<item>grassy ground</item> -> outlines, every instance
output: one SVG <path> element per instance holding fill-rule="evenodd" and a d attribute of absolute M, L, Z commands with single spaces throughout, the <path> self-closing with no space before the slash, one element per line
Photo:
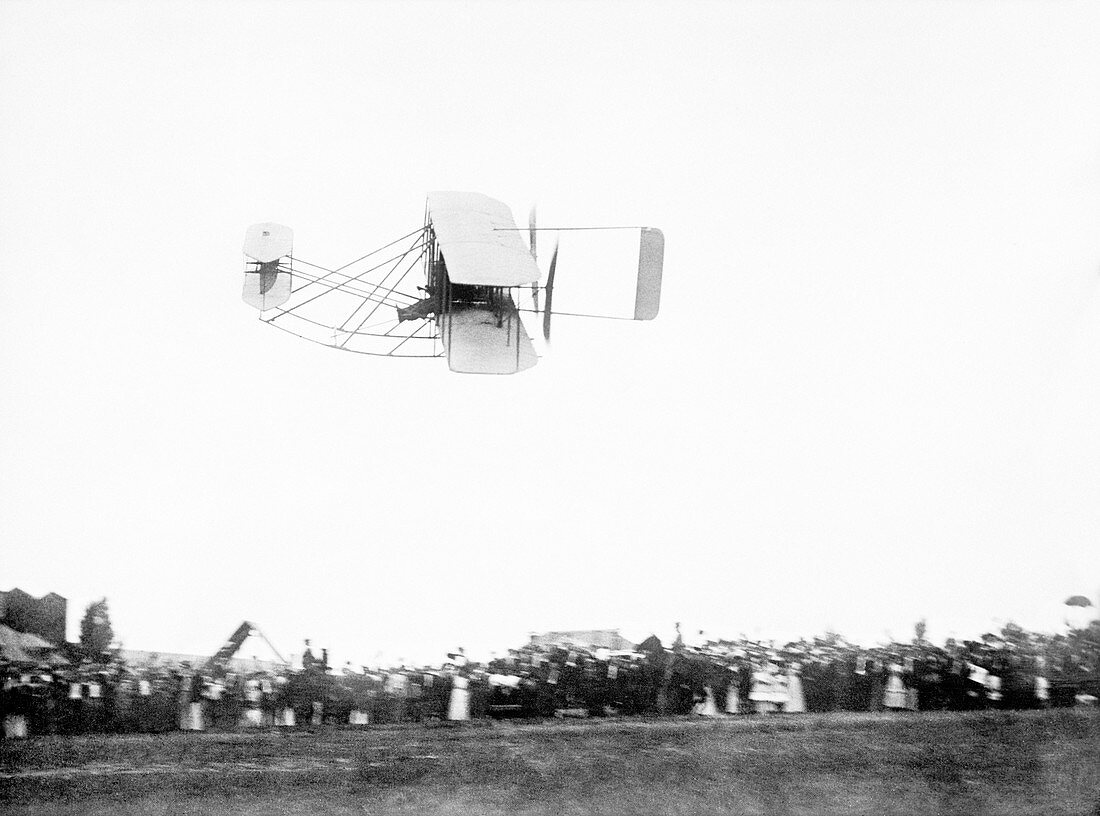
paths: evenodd
<path fill-rule="evenodd" d="M 303 814 L 900 814 L 1100 816 L 1100 711 L 1061 710 L 1050 712 L 897 715 L 800 715 L 722 720 L 614 720 L 543 724 L 452 727 L 379 727 L 356 731 L 56 738 L 0 744 L 0 808 L 7 814 Z"/>

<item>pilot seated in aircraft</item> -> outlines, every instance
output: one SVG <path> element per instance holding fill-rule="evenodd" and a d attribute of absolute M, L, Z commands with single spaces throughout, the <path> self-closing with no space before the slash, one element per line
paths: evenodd
<path fill-rule="evenodd" d="M 417 287 L 422 291 L 426 292 L 428 296 L 407 307 L 397 309 L 398 318 L 399 322 L 408 320 L 425 319 L 434 314 L 439 314 L 441 300 L 439 292 L 435 287 Z"/>
<path fill-rule="evenodd" d="M 505 290 L 501 287 L 459 284 L 454 284 L 451 288 L 451 308 L 453 312 L 465 308 L 479 308 L 483 310 L 487 307 L 492 310 L 495 316 L 493 321 L 484 321 L 487 323 L 494 322 L 498 329 L 502 324 L 504 303 L 506 295 Z"/>

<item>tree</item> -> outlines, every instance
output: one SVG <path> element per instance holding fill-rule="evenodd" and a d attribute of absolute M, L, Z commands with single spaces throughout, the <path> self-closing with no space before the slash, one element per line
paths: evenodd
<path fill-rule="evenodd" d="M 927 623 L 925 618 L 921 618 L 914 626 L 914 643 L 919 644 L 926 643 L 925 638 L 927 631 Z"/>
<path fill-rule="evenodd" d="M 103 598 L 98 601 L 89 604 L 80 623 L 80 648 L 84 655 L 92 659 L 100 659 L 107 654 L 114 637 L 109 615 L 107 599 Z"/>

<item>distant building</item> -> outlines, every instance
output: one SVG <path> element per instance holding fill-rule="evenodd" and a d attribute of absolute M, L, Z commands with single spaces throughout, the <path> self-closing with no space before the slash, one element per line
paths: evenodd
<path fill-rule="evenodd" d="M 148 669 L 157 668 L 178 669 L 186 664 L 188 668 L 197 669 L 205 667 L 211 659 L 211 655 L 204 655 L 125 649 L 118 651 L 118 657 L 125 666 L 135 669 Z M 250 657 L 234 657 L 226 660 L 226 668 L 241 675 L 257 672 L 272 672 L 288 668 L 288 663 L 277 659 L 261 659 Z"/>
<path fill-rule="evenodd" d="M 65 648 L 67 599 L 52 592 L 39 599 L 17 588 L 8 591 L 0 591 L 0 658 L 18 664 L 34 663 L 56 665 L 68 662 L 62 654 Z"/>
<path fill-rule="evenodd" d="M 35 635 L 54 646 L 64 645 L 66 638 L 67 599 L 53 592 L 48 593 L 39 599 L 18 588 L 5 592 L 0 591 L 0 624 L 20 633 Z"/>
<path fill-rule="evenodd" d="M 633 650 L 636 645 L 621 636 L 618 629 L 610 630 L 579 630 L 555 631 L 531 635 L 531 645 L 543 647 L 549 647 L 556 646 L 565 648 L 574 647 L 579 647 L 593 650 L 602 648 L 614 651 Z"/>
<path fill-rule="evenodd" d="M 186 664 L 189 668 L 212 670 L 215 664 L 237 673 L 270 672 L 289 668 L 290 664 L 276 649 L 256 625 L 244 620 L 216 652 L 211 655 L 203 655 L 123 649 L 118 652 L 119 659 L 128 666 L 139 669 L 162 668 L 180 668 Z"/>

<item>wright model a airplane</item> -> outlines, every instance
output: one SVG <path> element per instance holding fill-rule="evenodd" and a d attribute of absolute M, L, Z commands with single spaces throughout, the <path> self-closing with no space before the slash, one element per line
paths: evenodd
<path fill-rule="evenodd" d="M 511 374 L 535 366 L 538 357 L 520 318 L 521 311 L 542 315 L 544 338 L 549 341 L 558 247 L 555 243 L 544 282 L 536 258 L 536 224 L 533 210 L 526 245 L 507 205 L 475 192 L 435 192 L 428 194 L 424 226 L 344 266 L 329 270 L 292 255 L 292 230 L 276 223 L 258 223 L 247 229 L 244 246 L 246 259 L 243 300 L 261 311 L 260 320 L 306 339 L 347 351 L 389 357 L 447 357 L 449 369 L 460 373 Z M 639 232 L 638 267 L 633 312 L 619 317 L 638 320 L 653 320 L 659 309 L 664 246 L 661 230 L 644 227 L 628 227 Z M 416 266 L 423 269 L 423 283 L 412 290 L 404 281 Z M 610 315 L 565 313 L 576 316 L 605 317 Z"/>

